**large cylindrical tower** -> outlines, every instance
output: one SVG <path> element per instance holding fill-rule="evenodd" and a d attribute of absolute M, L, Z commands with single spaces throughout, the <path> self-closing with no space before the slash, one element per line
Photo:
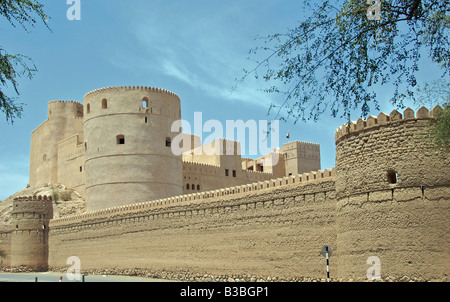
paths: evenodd
<path fill-rule="evenodd" d="M 421 277 L 428 280 L 443 278 L 446 273 L 449 244 L 448 238 L 450 166 L 449 156 L 440 153 L 427 136 L 429 119 L 442 110 L 439 106 L 430 111 L 423 107 L 416 113 L 408 108 L 402 114 L 394 110 L 390 115 L 382 113 L 377 117 L 371 116 L 367 120 L 361 119 L 338 129 L 336 133 L 336 187 L 337 209 L 337 248 L 335 253 L 339 267 L 338 278 L 366 279 L 368 270 L 371 273 L 377 271 L 374 266 L 379 266 L 380 277 Z M 371 261 L 378 258 L 380 263 Z"/>
<path fill-rule="evenodd" d="M 180 99 L 175 93 L 156 88 L 127 86 L 104 88 L 88 93 L 84 98 L 84 111 L 85 159 L 87 211 L 94 211 L 112 207 L 148 201 L 182 194 L 182 158 L 172 153 L 171 142 L 178 133 L 171 132 L 172 123 L 181 118 Z"/>

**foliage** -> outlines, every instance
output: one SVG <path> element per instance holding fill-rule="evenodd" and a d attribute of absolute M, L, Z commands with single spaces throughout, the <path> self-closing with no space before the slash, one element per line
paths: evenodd
<path fill-rule="evenodd" d="M 450 103 L 444 104 L 444 110 L 438 114 L 438 116 L 430 119 L 430 125 L 428 133 L 429 133 L 429 137 L 435 144 L 437 148 L 442 154 L 447 155 L 450 151 Z"/>
<path fill-rule="evenodd" d="M 431 109 L 437 105 L 441 106 L 444 110 L 433 117 L 427 125 L 426 130 L 427 138 L 433 141 L 439 151 L 445 155 L 450 151 L 450 83 L 442 80 L 438 80 L 431 83 L 426 83 L 423 87 L 419 86 L 414 97 L 414 101 L 417 107 L 421 106 L 425 106 Z"/>
<path fill-rule="evenodd" d="M 17 97 L 12 97 L 5 94 L 4 89 L 10 84 L 18 96 L 19 95 L 17 78 L 24 76 L 30 79 L 32 78 L 37 69 L 29 57 L 19 54 L 9 54 L 4 48 L 0 46 L 0 109 L 5 115 L 7 121 L 13 123 L 15 118 L 20 118 L 23 111 L 23 104 L 17 104 Z M 47 21 L 48 17 L 44 11 L 42 4 L 35 0 L 0 0 L 0 16 L 4 17 L 14 28 L 18 23 L 25 31 L 29 32 L 29 27 L 34 27 L 38 18 L 42 21 L 48 29 Z"/>
<path fill-rule="evenodd" d="M 73 190 L 66 190 L 64 191 L 59 193 L 59 198 L 60 196 L 61 200 L 65 201 L 69 201 L 71 200 L 71 196 L 73 192 Z"/>
<path fill-rule="evenodd" d="M 251 56 L 256 57 L 256 65 L 252 70 L 244 70 L 243 82 L 251 73 L 258 79 L 263 68 L 262 78 L 272 85 L 264 91 L 271 93 L 281 93 L 284 100 L 281 105 L 273 104 L 269 109 L 269 115 L 275 108 L 277 116 L 280 120 L 293 119 L 295 123 L 299 120 L 316 120 L 328 109 L 333 117 L 345 117 L 350 121 L 352 111 L 357 110 L 366 118 L 372 108 L 380 110 L 375 90 L 391 85 L 393 93 L 390 100 L 395 107 L 402 107 L 405 100 L 414 96 L 421 55 L 426 53 L 428 58 L 442 69 L 441 77 L 447 81 L 450 74 L 450 51 L 449 47 L 450 9 L 449 0 L 381 0 L 381 20 L 370 20 L 367 14 L 370 4 L 360 0 L 310 1 L 304 0 L 304 13 L 307 17 L 294 28 L 283 34 L 277 33 L 262 38 L 264 45 L 250 50 Z"/>

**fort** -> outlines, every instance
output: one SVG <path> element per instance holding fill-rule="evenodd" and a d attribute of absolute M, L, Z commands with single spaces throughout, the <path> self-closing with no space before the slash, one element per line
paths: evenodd
<path fill-rule="evenodd" d="M 329 268 L 337 280 L 367 280 L 368 258 L 374 256 L 380 258 L 382 278 L 407 276 L 427 280 L 447 280 L 450 242 L 448 238 L 450 183 L 450 160 L 435 149 L 432 142 L 424 138 L 427 122 L 443 109 L 438 106 L 429 111 L 425 106 L 415 112 L 408 107 L 403 113 L 394 110 L 390 115 L 383 113 L 342 126 L 335 132 L 336 152 L 336 166 L 331 169 L 320 170 L 320 145 L 303 142 L 291 142 L 258 159 L 240 158 L 240 142 L 218 139 L 210 144 L 235 150 L 232 154 L 198 154 L 193 147 L 185 149 L 182 155 L 173 155 L 170 144 L 179 133 L 170 132 L 172 123 L 181 118 L 180 99 L 176 94 L 157 88 L 128 86 L 98 89 L 85 95 L 83 103 L 55 101 L 48 104 L 48 119 L 31 134 L 30 187 L 48 184 L 62 184 L 79 192 L 86 200 L 86 213 L 53 219 L 52 196 L 21 196 L 14 199 L 11 228 L 0 232 L 0 247 L 7 252 L 2 266 L 11 267 L 25 266 L 35 270 L 64 270 L 68 257 L 75 256 L 80 259 L 83 272 L 137 269 L 154 273 L 183 274 L 217 276 L 271 276 L 281 280 L 295 280 L 299 278 L 322 278 L 324 274 L 324 259 L 320 252 L 324 244 L 332 247 L 334 255 Z M 198 136 L 183 134 L 192 146 L 198 146 Z M 279 158 L 276 165 L 267 165 L 267 159 L 275 155 Z"/>

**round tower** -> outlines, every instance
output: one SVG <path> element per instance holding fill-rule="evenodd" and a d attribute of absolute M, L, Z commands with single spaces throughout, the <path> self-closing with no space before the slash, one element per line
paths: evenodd
<path fill-rule="evenodd" d="M 11 250 L 11 267 L 24 266 L 37 271 L 46 271 L 48 267 L 48 244 L 49 222 L 53 217 L 53 213 L 52 198 L 45 196 L 29 196 L 25 197 L 19 197 L 13 200 L 12 223 Z"/>
<path fill-rule="evenodd" d="M 84 118 L 86 186 L 87 211 L 94 211 L 112 207 L 158 199 L 182 194 L 182 161 L 181 156 L 175 156 L 171 150 L 171 142 L 178 133 L 171 132 L 172 123 L 181 118 L 180 98 L 175 94 L 165 90 L 154 88 L 129 86 L 104 88 L 88 93 L 84 98 Z"/>
<path fill-rule="evenodd" d="M 366 279 L 367 270 L 371 267 L 367 264 L 368 258 L 374 256 L 380 259 L 382 276 L 440 278 L 447 274 L 445 261 L 449 246 L 448 238 L 449 200 L 450 161 L 448 156 L 443 156 L 434 147 L 432 141 L 426 138 L 428 120 L 442 110 L 439 106 L 430 111 L 423 107 L 416 112 L 409 108 L 404 111 L 403 115 L 395 110 L 389 115 L 382 113 L 377 117 L 371 116 L 341 127 L 336 132 L 336 187 L 337 209 L 337 258 L 340 278 Z"/>

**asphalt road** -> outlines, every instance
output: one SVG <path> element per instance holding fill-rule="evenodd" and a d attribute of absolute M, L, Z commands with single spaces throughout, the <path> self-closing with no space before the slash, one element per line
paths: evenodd
<path fill-rule="evenodd" d="M 74 280 L 70 281 L 65 273 L 58 273 L 46 272 L 44 273 L 0 273 L 0 282 L 36 282 L 36 277 L 38 282 L 82 282 L 82 280 L 78 281 Z M 160 279 L 143 278 L 139 277 L 120 276 L 92 275 L 88 275 L 84 277 L 84 282 L 171 282 L 170 280 Z M 63 278 L 60 280 L 61 276 Z"/>

